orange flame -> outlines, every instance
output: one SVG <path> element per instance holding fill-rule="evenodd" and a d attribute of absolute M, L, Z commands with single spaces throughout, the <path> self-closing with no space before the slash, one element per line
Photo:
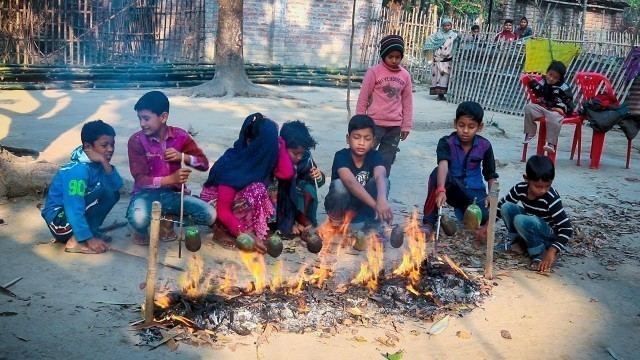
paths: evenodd
<path fill-rule="evenodd" d="M 160 307 L 158 308 L 166 309 L 170 306 L 171 302 L 168 296 L 164 295 L 161 295 L 158 299 L 154 301 L 155 306 Z"/>
<path fill-rule="evenodd" d="M 409 250 L 408 252 L 404 252 L 401 264 L 392 272 L 395 275 L 408 277 L 413 285 L 419 281 L 420 275 L 420 267 L 427 254 L 426 237 L 419 225 L 416 211 L 415 210 L 412 216 L 405 226 L 405 231 Z"/>
<path fill-rule="evenodd" d="M 230 293 L 233 285 L 237 283 L 237 267 L 233 264 L 230 265 L 224 264 L 223 267 L 225 274 L 223 282 L 219 286 L 219 290 L 224 293 Z"/>
<path fill-rule="evenodd" d="M 465 272 L 460 268 L 445 254 L 444 257 L 444 259 L 450 267 L 457 271 L 460 274 L 466 279 L 469 280 L 469 279 Z"/>
<path fill-rule="evenodd" d="M 254 252 L 250 253 L 240 251 L 241 258 L 243 262 L 250 272 L 252 276 L 253 280 L 252 284 L 250 283 L 247 288 L 251 289 L 257 293 L 262 293 L 266 287 L 267 283 L 266 276 L 266 267 L 263 255 Z"/>
<path fill-rule="evenodd" d="M 382 244 L 373 232 L 368 238 L 367 247 L 367 262 L 361 263 L 360 271 L 356 277 L 356 278 L 351 281 L 352 284 L 359 284 L 366 285 L 371 291 L 376 291 L 378 287 L 378 276 L 383 267 L 383 249 Z"/>
<path fill-rule="evenodd" d="M 272 291 L 274 291 L 282 287 L 283 285 L 283 270 L 284 264 L 282 259 L 279 259 L 274 265 L 273 271 L 274 275 L 273 279 L 271 281 L 270 287 Z"/>
<path fill-rule="evenodd" d="M 213 274 L 209 274 L 203 281 L 204 268 L 204 264 L 202 259 L 198 253 L 194 253 L 188 258 L 187 273 L 179 278 L 179 284 L 184 294 L 188 297 L 197 297 L 202 295 L 208 293 Z"/>

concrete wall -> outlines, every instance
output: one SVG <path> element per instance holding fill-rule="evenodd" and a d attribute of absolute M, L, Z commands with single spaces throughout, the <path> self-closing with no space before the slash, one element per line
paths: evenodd
<path fill-rule="evenodd" d="M 282 65 L 346 66 L 348 62 L 351 25 L 351 17 L 353 2 L 349 0 L 244 0 L 244 58 L 246 62 L 284 64 Z M 360 47 L 372 10 L 381 6 L 382 0 L 357 0 L 354 46 L 354 59 L 356 63 L 360 56 Z M 205 52 L 207 59 L 213 61 L 215 48 L 215 33 L 217 28 L 218 0 L 206 0 L 206 29 Z"/>

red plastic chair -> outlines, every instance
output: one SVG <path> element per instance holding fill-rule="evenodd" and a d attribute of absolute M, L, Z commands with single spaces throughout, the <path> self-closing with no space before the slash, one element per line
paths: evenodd
<path fill-rule="evenodd" d="M 610 82 L 605 76 L 598 73 L 590 72 L 577 72 L 575 76 L 576 83 L 580 86 L 584 100 L 590 99 L 603 92 L 615 96 L 615 93 Z M 598 169 L 600 165 L 606 132 L 597 132 L 593 131 L 592 136 L 592 142 L 590 154 L 590 168 L 594 169 Z M 632 144 L 632 140 L 628 140 L 626 164 L 626 168 L 630 169 L 630 160 Z"/>
<path fill-rule="evenodd" d="M 585 119 L 579 115 L 574 111 L 570 116 L 566 116 L 562 121 L 562 125 L 567 124 L 571 124 L 575 125 L 570 158 L 572 161 L 577 148 L 577 166 L 581 166 L 581 161 L 582 125 Z M 546 125 L 545 118 L 542 117 L 535 120 L 540 123 L 538 132 L 537 151 L 538 155 L 545 155 L 544 147 L 546 144 Z M 540 82 L 542 79 L 542 75 L 532 74 L 523 74 L 521 77 L 521 81 L 529 98 L 532 103 L 538 103 L 541 101 L 529 87 L 528 85 L 531 77 Z M 523 149 L 521 162 L 525 162 L 527 159 L 527 152 L 528 144 L 523 144 Z M 555 153 L 550 154 L 546 154 L 552 161 L 555 165 L 555 159 L 559 147 L 557 143 Z"/>

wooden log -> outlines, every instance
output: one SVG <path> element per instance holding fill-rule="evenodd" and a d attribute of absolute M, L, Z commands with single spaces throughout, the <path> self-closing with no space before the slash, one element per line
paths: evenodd
<path fill-rule="evenodd" d="M 497 207 L 499 192 L 499 182 L 495 181 L 492 185 L 489 192 L 489 200 L 490 204 L 488 225 L 487 226 L 487 249 L 485 269 L 485 278 L 489 279 L 489 280 L 493 279 L 493 257 L 495 234 L 495 224 L 497 213 Z"/>
<path fill-rule="evenodd" d="M 146 282 L 146 296 L 144 316 L 145 323 L 151 323 L 153 319 L 154 308 L 155 290 L 157 278 L 158 264 L 158 247 L 160 226 L 161 210 L 161 203 L 155 200 L 152 205 L 150 232 L 149 257 L 149 261 Z"/>

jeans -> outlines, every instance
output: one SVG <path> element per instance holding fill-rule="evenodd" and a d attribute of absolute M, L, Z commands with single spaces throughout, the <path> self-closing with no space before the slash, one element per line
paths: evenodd
<path fill-rule="evenodd" d="M 87 204 L 85 211 L 85 218 L 90 230 L 94 237 L 102 236 L 98 230 L 113 207 L 120 200 L 120 195 L 118 190 L 110 190 L 100 187 L 85 195 L 85 204 Z M 73 235 L 73 230 L 69 224 L 63 206 L 55 218 L 48 226 L 51 233 L 57 242 L 61 242 L 66 243 Z"/>
<path fill-rule="evenodd" d="M 540 255 L 555 241 L 556 236 L 553 230 L 543 219 L 536 216 L 526 214 L 524 208 L 513 203 L 509 202 L 505 202 L 500 209 L 501 216 L 508 231 L 511 242 L 515 241 L 518 236 L 523 239 L 530 257 Z"/>
<path fill-rule="evenodd" d="M 364 203 L 359 199 L 352 195 L 340 179 L 331 181 L 328 194 L 325 198 L 325 209 L 330 219 L 337 221 L 343 220 L 345 212 L 350 211 L 355 212 L 355 216 L 352 220 L 353 223 L 370 222 L 376 222 L 375 218 L 376 214 L 374 209 Z M 375 199 L 377 199 L 377 189 L 375 179 L 371 178 L 364 187 L 366 191 Z M 387 179 L 387 190 L 389 184 Z"/>
<path fill-rule="evenodd" d="M 400 141 L 401 127 L 397 126 L 390 127 L 376 126 L 375 133 L 374 148 L 377 148 L 383 159 L 383 164 L 385 167 L 388 178 L 390 175 L 391 166 L 394 162 L 398 151 L 399 151 L 398 146 Z"/>
<path fill-rule="evenodd" d="M 456 178 L 449 172 L 445 180 L 446 198 L 446 202 L 453 207 L 457 218 L 461 220 L 466 209 L 469 205 L 473 204 L 475 198 L 476 204 L 480 209 L 482 213 L 482 219 L 481 224 L 485 224 L 489 218 L 489 212 L 485 205 L 485 200 L 487 196 L 485 189 L 473 189 L 467 188 L 461 180 Z M 438 168 L 436 167 L 432 172 L 429 178 L 428 187 L 428 192 L 423 211 L 423 223 L 428 223 L 432 225 L 437 221 L 437 210 L 436 206 L 437 188 L 437 178 Z"/>
<path fill-rule="evenodd" d="M 151 209 L 153 201 L 159 201 L 162 205 L 162 214 L 179 215 L 180 211 L 180 193 L 169 190 L 144 190 L 132 196 L 127 212 L 127 218 L 129 223 L 137 232 L 147 234 L 151 219 Z M 186 195 L 184 198 L 184 215 L 186 219 L 185 224 L 191 224 L 209 226 L 213 225 L 216 218 L 216 211 L 213 206 L 195 197 Z"/>

